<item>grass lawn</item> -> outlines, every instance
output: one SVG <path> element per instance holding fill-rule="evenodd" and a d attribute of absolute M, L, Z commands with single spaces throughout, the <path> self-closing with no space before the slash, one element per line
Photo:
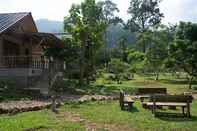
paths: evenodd
<path fill-rule="evenodd" d="M 115 131 L 158 131 L 197 131 L 197 101 L 194 101 L 191 107 L 192 119 L 184 118 L 154 117 L 151 113 L 151 111 L 146 109 L 142 108 L 139 102 L 134 103 L 134 108 L 130 111 L 121 111 L 118 104 L 118 101 L 106 101 L 104 102 L 91 102 L 82 104 L 72 103 L 66 104 L 60 108 L 60 114 L 55 114 L 47 110 L 38 111 L 34 112 L 21 113 L 13 116 L 9 116 L 5 115 L 0 117 L 0 131 L 20 131 L 26 129 L 27 131 L 31 130 L 42 131 L 49 131 L 47 130 L 56 131 L 85 131 L 86 126 L 83 121 L 82 123 L 78 122 L 71 122 L 68 113 L 77 114 L 87 122 L 90 123 L 94 123 L 95 128 L 99 131 L 108 131 L 106 130 Z M 176 112 L 182 112 L 177 109 Z M 65 113 L 67 115 L 61 115 Z"/>
<path fill-rule="evenodd" d="M 155 117 L 152 114 L 150 110 L 144 109 L 142 107 L 138 101 L 134 103 L 134 108 L 130 111 L 121 111 L 119 107 L 118 101 L 92 102 L 80 104 L 76 103 L 68 102 L 60 108 L 60 114 L 55 114 L 47 110 L 38 111 L 32 112 L 20 113 L 12 116 L 6 115 L 0 115 L 0 131 L 60 131 L 85 131 L 88 127 L 92 127 L 97 128 L 98 131 L 128 131 L 181 131 L 197 131 L 197 100 L 194 100 L 191 106 L 192 119 L 183 118 Z M 189 91 L 187 83 L 184 79 L 179 79 L 171 78 L 168 76 L 161 76 L 159 81 L 155 81 L 150 77 L 145 79 L 137 75 L 136 74 L 135 80 L 128 81 L 124 81 L 120 84 L 100 78 L 95 83 L 91 83 L 89 86 L 85 86 L 81 88 L 75 88 L 78 90 L 89 93 L 98 94 L 109 94 L 114 93 L 119 91 L 119 89 L 124 89 L 129 91 L 132 93 L 136 88 L 141 87 L 166 87 L 169 93 L 176 94 L 182 93 L 185 91 Z M 85 120 L 81 122 L 79 118 Z M 180 110 L 176 110 L 176 112 L 181 112 Z"/>
<path fill-rule="evenodd" d="M 130 130 L 145 131 L 171 131 L 169 130 L 178 131 L 196 131 L 197 129 L 197 101 L 196 101 L 192 104 L 192 108 L 191 111 L 193 115 L 194 116 L 190 119 L 186 118 L 176 118 L 160 117 L 156 118 L 152 115 L 150 110 L 144 109 L 142 107 L 139 102 L 134 103 L 134 107 L 130 112 L 128 111 L 121 111 L 120 109 L 117 101 L 112 101 L 114 102 L 96 102 L 79 105 L 66 105 L 66 110 L 69 111 L 80 113 L 84 118 L 98 124 L 101 129 L 105 128 L 105 124 L 112 128 L 112 130 L 117 131 L 121 130 L 122 131 Z M 172 112 L 181 112 L 178 108 L 177 110 Z"/>
<path fill-rule="evenodd" d="M 71 90 L 76 90 L 91 94 L 96 94 L 107 95 L 115 93 L 118 93 L 120 89 L 122 89 L 130 93 L 134 93 L 138 87 L 163 87 L 167 88 L 167 92 L 171 94 L 182 94 L 183 92 L 194 91 L 189 89 L 188 82 L 186 79 L 182 78 L 179 79 L 171 76 L 172 75 L 166 74 L 168 75 L 160 75 L 160 79 L 157 81 L 154 80 L 154 77 L 148 76 L 149 77 L 144 77 L 137 75 L 135 75 L 134 80 L 124 81 L 122 81 L 122 84 L 118 84 L 114 81 L 113 81 L 106 79 L 105 80 L 106 76 L 104 77 L 98 78 L 96 82 L 90 83 L 90 85 L 87 85 L 83 87 L 79 87 L 79 86 L 68 89 Z M 194 85 L 197 85 L 197 82 L 193 82 Z M 66 86 L 66 88 L 69 87 L 73 87 L 71 86 Z M 106 73 L 105 75 L 107 75 Z"/>
<path fill-rule="evenodd" d="M 76 131 L 84 130 L 84 128 L 78 123 L 71 122 L 65 118 L 63 119 L 58 119 L 55 114 L 51 112 L 48 110 L 43 110 L 41 111 L 29 112 L 17 114 L 18 115 L 10 116 L 6 115 L 0 116 L 0 131 L 20 131 L 24 130 L 29 131 L 73 131 L 78 130 Z"/>

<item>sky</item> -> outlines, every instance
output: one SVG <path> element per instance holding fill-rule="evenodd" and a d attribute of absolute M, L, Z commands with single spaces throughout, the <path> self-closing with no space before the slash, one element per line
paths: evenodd
<path fill-rule="evenodd" d="M 0 13 L 19 12 L 32 12 L 32 14 L 35 20 L 42 19 L 40 18 L 45 18 L 51 20 L 63 21 L 64 16 L 68 15 L 68 11 L 73 3 L 79 3 L 83 1 L 84 0 L 0 0 Z M 166 24 L 169 23 L 176 23 L 180 21 L 186 21 L 197 22 L 197 7 L 196 9 L 197 4 L 197 0 L 163 0 L 160 5 L 161 12 L 164 13 L 165 17 L 162 22 Z M 120 11 L 117 15 L 126 20 L 129 18 L 129 14 L 128 16 L 127 11 L 129 4 L 129 0 L 112 0 L 113 2 L 117 4 Z"/>

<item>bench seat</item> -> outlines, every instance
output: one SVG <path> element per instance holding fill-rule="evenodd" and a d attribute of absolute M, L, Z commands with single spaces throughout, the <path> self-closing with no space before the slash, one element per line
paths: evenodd
<path fill-rule="evenodd" d="M 124 102 L 126 102 L 133 103 L 134 101 L 131 96 L 125 96 L 124 98 Z"/>
<path fill-rule="evenodd" d="M 155 105 L 158 106 L 175 106 L 186 107 L 187 105 L 187 103 L 171 102 L 156 102 Z M 144 104 L 146 104 L 148 106 L 152 106 L 155 104 L 152 102 L 144 102 Z"/>

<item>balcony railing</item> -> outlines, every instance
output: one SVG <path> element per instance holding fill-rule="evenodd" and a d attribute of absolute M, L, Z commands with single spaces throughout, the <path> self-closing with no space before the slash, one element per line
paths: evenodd
<path fill-rule="evenodd" d="M 49 60 L 40 56 L 3 56 L 1 57 L 0 58 L 0 68 L 29 68 L 44 69 L 48 69 L 49 65 Z"/>

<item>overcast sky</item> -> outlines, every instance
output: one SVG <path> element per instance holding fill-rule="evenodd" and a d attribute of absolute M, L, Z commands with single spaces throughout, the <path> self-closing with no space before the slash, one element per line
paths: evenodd
<path fill-rule="evenodd" d="M 17 12 L 32 12 L 33 16 L 35 20 L 43 18 L 48 18 L 46 19 L 54 20 L 63 21 L 63 16 L 68 15 L 68 11 L 72 3 L 79 3 L 84 0 L 0 0 L 0 13 Z M 188 21 L 197 22 L 197 0 L 163 0 L 161 4 L 160 3 L 161 11 L 164 13 L 165 17 L 163 21 L 165 23 L 175 23 L 181 21 Z M 129 4 L 129 0 L 111 0 L 114 2 L 119 6 L 120 12 L 118 15 L 124 19 L 128 19 L 127 11 Z"/>

